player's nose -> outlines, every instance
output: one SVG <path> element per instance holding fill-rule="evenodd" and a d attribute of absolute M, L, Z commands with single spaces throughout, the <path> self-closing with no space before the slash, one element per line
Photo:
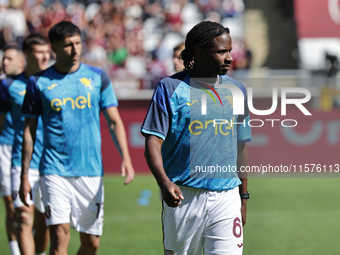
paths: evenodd
<path fill-rule="evenodd" d="M 232 56 L 231 56 L 230 52 L 227 52 L 225 60 L 227 62 L 232 62 L 233 60 Z"/>

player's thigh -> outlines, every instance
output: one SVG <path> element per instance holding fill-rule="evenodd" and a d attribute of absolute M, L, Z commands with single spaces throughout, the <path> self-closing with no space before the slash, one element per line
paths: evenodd
<path fill-rule="evenodd" d="M 6 212 L 6 214 L 12 214 L 14 213 L 14 209 L 13 204 L 12 196 L 4 196 L 3 198 L 5 206 Z"/>
<path fill-rule="evenodd" d="M 207 218 L 206 209 L 206 192 L 198 189 L 180 187 L 185 198 L 178 207 L 168 207 L 164 201 L 163 202 L 162 220 L 163 228 L 163 235 L 165 254 L 183 254 L 192 255 L 201 254 L 202 248 L 202 236 L 206 218 Z"/>
<path fill-rule="evenodd" d="M 0 144 L 0 197 L 6 197 L 11 196 L 11 156 L 12 146 L 10 145 Z"/>
<path fill-rule="evenodd" d="M 41 198 L 39 185 L 40 178 L 38 169 L 29 169 L 28 179 L 32 190 L 31 194 L 27 194 L 27 201 L 29 205 L 35 205 L 35 201 L 36 203 L 37 201 L 38 209 L 41 210 Z M 14 208 L 16 208 L 24 206 L 18 194 L 19 193 L 21 178 L 21 167 L 17 166 L 12 166 L 11 173 L 11 184 L 12 194 L 13 204 Z M 32 199 L 31 197 L 32 194 Z"/>
<path fill-rule="evenodd" d="M 241 202 L 238 187 L 234 189 L 222 192 L 218 192 L 218 198 L 216 201 L 216 206 L 212 207 L 203 237 L 203 249 L 205 255 L 226 255 L 230 254 L 235 255 L 241 255 L 243 250 L 243 230 L 241 214 Z"/>
<path fill-rule="evenodd" d="M 30 205 L 29 207 L 25 206 L 17 207 L 15 209 L 15 220 L 16 226 L 20 228 L 23 227 L 29 226 L 31 228 L 33 227 L 34 221 L 34 205 Z"/>
<path fill-rule="evenodd" d="M 70 178 L 74 191 L 72 201 L 71 222 L 71 226 L 79 232 L 87 233 L 91 235 L 97 236 L 101 236 L 103 231 L 104 205 L 104 193 L 103 178 L 100 176 L 96 177 L 92 177 L 82 176 L 83 177 Z"/>
<path fill-rule="evenodd" d="M 93 235 L 81 232 L 80 231 L 80 236 L 81 246 L 87 250 L 91 250 L 96 249 L 99 247 L 100 241 L 100 236 Z"/>
<path fill-rule="evenodd" d="M 41 186 L 42 198 L 45 209 L 46 222 L 47 226 L 65 224 L 70 224 L 70 219 L 72 198 L 74 192 L 73 188 L 66 178 L 61 176 L 53 175 L 46 175 L 41 177 Z"/>
<path fill-rule="evenodd" d="M 51 245 L 51 250 L 55 250 L 56 249 L 60 251 L 64 251 L 67 252 L 67 248 L 69 243 L 70 237 L 69 223 L 62 223 L 64 224 L 50 225 L 49 228 L 50 237 Z"/>

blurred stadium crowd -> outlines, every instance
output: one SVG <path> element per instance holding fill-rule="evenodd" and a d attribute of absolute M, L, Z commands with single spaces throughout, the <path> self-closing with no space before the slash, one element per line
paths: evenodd
<path fill-rule="evenodd" d="M 21 44 L 23 38 L 30 32 L 39 32 L 47 36 L 47 32 L 52 25 L 62 20 L 67 20 L 71 21 L 81 28 L 83 35 L 83 62 L 100 67 L 107 71 L 110 77 L 122 78 L 148 79 L 152 82 L 142 88 L 151 88 L 160 78 L 170 75 L 174 72 L 172 59 L 173 49 L 177 44 L 184 41 L 186 33 L 196 24 L 204 19 L 218 22 L 230 28 L 233 39 L 233 69 L 246 69 L 250 68 L 251 53 L 246 47 L 244 37 L 242 16 L 244 9 L 244 0 L 125 0 L 99 1 L 87 0 L 78 2 L 67 0 L 56 1 L 48 0 L 0 0 L 0 53 L 7 43 L 14 42 Z"/>

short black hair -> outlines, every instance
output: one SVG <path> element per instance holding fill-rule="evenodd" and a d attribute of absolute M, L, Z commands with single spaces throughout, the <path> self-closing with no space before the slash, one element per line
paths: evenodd
<path fill-rule="evenodd" d="M 48 33 L 48 37 L 50 41 L 51 45 L 52 44 L 55 42 L 60 41 L 67 37 L 77 35 L 81 35 L 81 32 L 79 28 L 71 22 L 67 21 L 61 21 L 53 26 L 49 31 Z"/>
<path fill-rule="evenodd" d="M 34 45 L 48 45 L 49 43 L 46 37 L 39 33 L 31 33 L 24 39 L 23 44 L 23 52 L 30 51 L 32 51 Z"/>
<path fill-rule="evenodd" d="M 4 47 L 3 52 L 4 52 L 11 49 L 15 50 L 19 52 L 22 52 L 22 48 L 16 43 L 10 43 L 8 44 Z"/>
<path fill-rule="evenodd" d="M 178 50 L 184 49 L 185 45 L 185 44 L 186 43 L 182 42 L 178 44 L 174 47 L 173 52 L 176 52 Z"/>
<path fill-rule="evenodd" d="M 213 39 L 225 33 L 230 34 L 229 28 L 224 27 L 220 24 L 215 22 L 207 21 L 203 21 L 193 27 L 188 33 L 186 37 L 185 44 L 185 48 L 180 55 L 184 62 L 185 70 L 191 69 L 193 68 L 194 60 L 195 49 L 198 47 L 203 48 L 209 48 L 213 46 Z"/>

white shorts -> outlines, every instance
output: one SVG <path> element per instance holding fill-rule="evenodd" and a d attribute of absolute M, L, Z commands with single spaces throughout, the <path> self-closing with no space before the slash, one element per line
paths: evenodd
<path fill-rule="evenodd" d="M 164 255 L 195 255 L 199 254 L 210 255 L 241 255 L 243 251 L 243 231 L 241 213 L 241 202 L 238 187 L 227 191 L 210 191 L 185 187 L 180 187 L 184 197 L 181 206 L 174 208 L 168 207 L 163 200 L 162 221 L 163 225 Z"/>
<path fill-rule="evenodd" d="M 103 228 L 103 219 L 104 213 L 103 209 L 104 199 L 103 177 L 89 177 L 85 176 L 81 177 L 65 177 L 54 175 L 46 175 L 41 177 L 41 185 L 46 214 L 46 218 L 47 226 L 68 223 L 70 223 L 73 228 L 79 232 L 87 233 L 92 235 L 101 236 Z"/>
<path fill-rule="evenodd" d="M 41 196 L 40 181 L 39 170 L 37 169 L 29 169 L 28 179 L 31 187 L 32 193 L 32 200 L 29 193 L 27 196 L 27 201 L 29 205 L 34 205 L 37 210 L 43 213 L 45 212 L 44 209 Z M 25 206 L 22 202 L 19 196 L 19 192 L 21 180 L 21 167 L 19 166 L 13 166 L 11 170 L 11 176 L 12 194 L 13 204 L 14 208 L 17 208 Z"/>
<path fill-rule="evenodd" d="M 12 150 L 12 146 L 10 145 L 4 144 L 0 144 L 0 197 L 10 196 L 11 194 L 11 166 Z"/>

